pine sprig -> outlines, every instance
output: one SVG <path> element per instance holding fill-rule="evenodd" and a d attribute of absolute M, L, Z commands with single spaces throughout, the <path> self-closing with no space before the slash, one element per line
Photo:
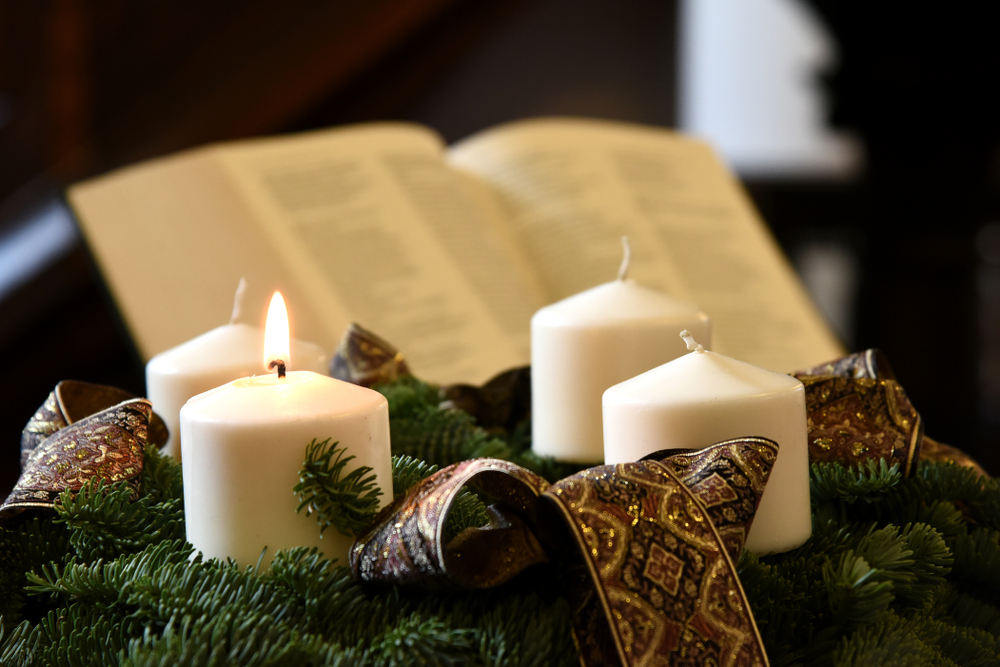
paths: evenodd
<path fill-rule="evenodd" d="M 379 667 L 404 667 L 412 665 L 425 665 L 429 667 L 447 667 L 474 664 L 476 653 L 473 641 L 475 633 L 468 629 L 452 629 L 436 618 L 425 619 L 415 612 L 387 631 L 366 651 L 366 657 Z"/>
<path fill-rule="evenodd" d="M 77 554 L 85 561 L 112 558 L 123 553 L 137 553 L 147 546 L 167 540 L 183 539 L 185 535 L 183 504 L 182 498 L 173 497 L 157 500 L 164 496 L 157 492 L 134 499 L 132 490 L 125 482 L 107 483 L 98 477 L 85 484 L 77 493 L 67 491 L 60 495 L 56 508 L 58 515 L 57 522 L 64 523 L 72 529 L 70 541 Z"/>
<path fill-rule="evenodd" d="M 818 504 L 837 499 L 850 503 L 860 500 L 872 502 L 899 483 L 902 478 L 898 463 L 888 464 L 884 459 L 863 461 L 857 468 L 848 468 L 839 463 L 816 463 L 811 466 L 811 494 L 813 503 Z"/>
<path fill-rule="evenodd" d="M 394 455 L 412 457 L 440 467 L 477 457 L 489 457 L 509 460 L 538 474 L 550 482 L 557 481 L 591 466 L 559 462 L 550 457 L 540 456 L 531 450 L 530 422 L 521 423 L 512 433 L 501 434 L 483 429 L 466 413 L 442 403 L 442 395 L 437 387 L 409 377 L 390 384 L 377 385 L 375 389 L 381 392 L 388 400 L 392 438 L 392 451 Z"/>
<path fill-rule="evenodd" d="M 438 466 L 408 455 L 392 455 L 392 462 L 393 492 L 394 498 L 404 493 L 419 481 L 429 476 L 438 470 Z"/>
<path fill-rule="evenodd" d="M 112 665 L 117 663 L 119 652 L 128 645 L 131 637 L 142 633 L 142 625 L 135 620 L 122 615 L 109 614 L 101 610 L 75 602 L 65 609 L 50 611 L 36 628 L 36 664 L 58 667 L 88 667 L 95 664 Z"/>
<path fill-rule="evenodd" d="M 160 453 L 159 449 L 154 444 L 147 444 L 144 451 L 144 463 L 141 478 L 141 484 L 142 494 L 156 503 L 174 500 L 183 501 L 183 478 L 181 465 L 171 457 Z"/>
<path fill-rule="evenodd" d="M 340 667 L 416 664 L 465 664 L 498 667 L 568 667 L 578 662 L 570 630 L 572 611 L 558 589 L 559 572 L 546 566 L 530 569 L 499 589 L 463 593 L 423 593 L 392 587 L 371 591 L 315 550 L 293 549 L 275 554 L 269 571 L 257 573 L 228 562 L 197 558 L 184 540 L 180 465 L 148 449 L 137 501 L 125 502 L 131 492 L 121 485 L 93 485 L 63 502 L 58 512 L 0 527 L 0 665 L 87 664 L 166 665 L 333 665 Z M 819 665 L 849 667 L 879 664 L 1000 665 L 1000 481 L 981 479 L 954 465 L 924 463 L 907 479 L 882 462 L 851 471 L 835 464 L 812 467 L 814 529 L 812 538 L 795 551 L 758 558 L 744 553 L 738 571 L 773 666 Z M 389 400 L 394 442 L 413 455 L 393 457 L 394 496 L 442 466 L 484 451 L 513 460 L 553 480 L 575 470 L 530 452 L 530 429 L 521 424 L 515 434 L 483 429 L 464 413 L 441 406 L 438 388 L 410 379 L 383 388 Z M 479 497 L 467 490 L 457 499 L 448 518 L 449 535 L 487 521 L 486 507 Z M 350 457 L 331 453 L 336 447 L 316 442 L 315 464 L 325 471 Z"/>
<path fill-rule="evenodd" d="M 328 439 L 321 441 L 314 440 L 306 447 L 304 464 L 299 474 L 300 480 L 293 490 L 300 500 L 297 512 L 304 510 L 315 515 L 321 534 L 331 525 L 343 535 L 351 537 L 358 535 L 374 517 L 378 510 L 382 491 L 376 483 L 376 476 L 370 466 L 359 466 L 344 475 L 344 469 L 354 456 L 344 456 L 346 449 L 338 447 Z"/>
<path fill-rule="evenodd" d="M 77 562 L 73 557 L 63 567 L 56 563 L 42 563 L 36 572 L 32 572 L 27 575 L 26 591 L 34 594 L 47 594 L 86 602 L 99 608 L 110 608 L 121 602 L 126 597 L 133 582 L 151 580 L 157 572 L 168 566 L 199 562 L 198 558 L 191 562 L 192 548 L 187 542 L 176 540 L 149 545 L 142 552 L 122 556 L 109 562 L 99 560 L 91 564 Z"/>

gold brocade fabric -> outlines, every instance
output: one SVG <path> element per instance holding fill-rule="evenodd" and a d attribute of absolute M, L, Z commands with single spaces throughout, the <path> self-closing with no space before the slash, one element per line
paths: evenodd
<path fill-rule="evenodd" d="M 21 467 L 23 472 L 31 453 L 41 442 L 57 431 L 82 419 L 123 402 L 137 397 L 127 391 L 113 387 L 88 383 L 74 380 L 64 380 L 59 383 L 32 417 L 22 431 L 21 448 Z M 157 414 L 151 412 L 147 429 L 148 441 L 160 447 L 164 446 L 168 438 L 167 426 Z"/>
<path fill-rule="evenodd" d="M 370 583 L 416 585 L 431 589 L 453 587 L 487 588 L 505 582 L 529 566 L 546 561 L 557 561 L 575 584 L 565 591 L 574 609 L 574 627 L 583 665 L 718 665 L 742 667 L 768 664 L 764 649 L 734 567 L 777 454 L 777 443 L 761 438 L 744 438 L 716 444 L 698 452 L 666 450 L 637 462 L 592 468 L 551 485 L 532 473 L 509 462 L 482 458 L 454 464 L 428 477 L 386 507 L 351 549 L 350 562 L 356 576 Z M 466 486 L 493 500 L 490 526 L 467 529 L 445 544 L 444 526 L 449 508 L 462 488 Z"/>
<path fill-rule="evenodd" d="M 150 437 L 152 410 L 150 402 L 114 388 L 72 381 L 64 381 L 59 384 L 31 419 L 22 434 L 22 473 L 16 485 L 0 508 L 0 518 L 7 518 L 27 508 L 52 508 L 61 492 L 78 490 L 91 479 L 98 478 L 111 482 L 124 481 L 131 485 L 136 495 L 143 464 L 144 448 Z M 159 427 L 156 438 L 165 437 L 165 427 Z"/>
<path fill-rule="evenodd" d="M 913 475 L 920 460 L 951 462 L 973 469 L 981 476 L 989 476 L 981 465 L 959 449 L 936 441 L 925 436 L 921 418 L 907 397 L 885 355 L 877 349 L 869 349 L 793 374 L 805 385 L 807 408 L 809 453 L 811 462 L 839 462 L 850 467 L 863 461 L 884 459 L 889 463 L 898 463 L 904 476 Z"/>
<path fill-rule="evenodd" d="M 350 323 L 341 339 L 336 352 L 330 363 L 330 375 L 337 379 L 366 387 L 370 387 L 379 383 L 391 382 L 401 377 L 411 375 L 401 352 L 391 344 L 372 332 L 355 323 Z"/>
<path fill-rule="evenodd" d="M 898 463 L 904 476 L 910 475 L 915 467 L 923 434 L 921 419 L 898 383 L 892 380 L 860 379 L 831 376 L 799 376 L 806 390 L 807 427 L 811 463 L 836 461 L 850 467 L 869 459 L 884 459 L 889 463 Z"/>

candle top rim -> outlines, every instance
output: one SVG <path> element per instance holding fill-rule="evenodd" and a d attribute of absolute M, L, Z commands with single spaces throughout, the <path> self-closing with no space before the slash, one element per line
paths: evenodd
<path fill-rule="evenodd" d="M 185 373 L 191 371 L 190 355 L 201 354 L 211 358 L 211 368 L 227 367 L 238 373 L 254 373 L 262 371 L 260 351 L 263 347 L 263 329 L 246 323 L 222 324 L 152 357 L 147 364 L 161 373 Z M 320 358 L 325 362 L 329 359 L 326 352 L 319 344 L 292 338 L 293 356 L 300 368 L 302 364 L 312 365 L 308 360 Z"/>
<path fill-rule="evenodd" d="M 350 414 L 360 411 L 371 411 L 388 405 L 384 396 L 373 390 L 306 370 L 288 371 L 285 378 L 279 379 L 275 373 L 247 377 L 232 381 L 190 398 L 181 409 L 182 414 L 197 415 L 200 421 L 226 422 L 236 419 L 244 423 L 263 423 L 302 420 Z"/>
<path fill-rule="evenodd" d="M 604 283 L 543 307 L 534 314 L 531 322 L 555 326 L 563 324 L 597 324 L 620 321 L 646 321 L 653 322 L 664 318 L 681 316 L 708 321 L 708 315 L 696 305 L 676 298 L 640 284 L 629 278 Z"/>
<path fill-rule="evenodd" d="M 693 351 L 609 388 L 604 394 L 604 398 L 621 402 L 653 404 L 661 400 L 678 404 L 686 404 L 715 399 L 748 398 L 756 397 L 761 398 L 802 391 L 804 396 L 804 387 L 801 381 L 789 375 L 772 371 L 717 353 L 706 350 L 702 352 Z"/>

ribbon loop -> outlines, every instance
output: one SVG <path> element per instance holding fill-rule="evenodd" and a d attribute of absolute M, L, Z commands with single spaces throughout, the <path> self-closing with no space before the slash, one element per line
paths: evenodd
<path fill-rule="evenodd" d="M 734 568 L 777 453 L 777 443 L 761 438 L 744 438 L 716 444 L 698 452 L 664 450 L 648 460 L 589 469 L 550 486 L 537 475 L 506 461 L 479 459 L 453 464 L 422 481 L 387 507 L 351 549 L 350 562 L 355 575 L 366 582 L 416 585 L 432 589 L 456 586 L 479 588 L 501 584 L 532 565 L 551 560 L 559 561 L 569 580 L 580 582 L 565 591 L 574 609 L 575 632 L 585 665 L 664 663 L 681 655 L 726 665 L 767 665 L 764 649 Z M 494 500 L 490 525 L 466 530 L 445 545 L 444 524 L 452 503 L 465 485 Z"/>

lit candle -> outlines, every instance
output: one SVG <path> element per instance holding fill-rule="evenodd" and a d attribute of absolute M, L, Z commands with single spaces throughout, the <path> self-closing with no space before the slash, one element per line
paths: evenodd
<path fill-rule="evenodd" d="M 179 411 L 188 399 L 227 382 L 260 372 L 260 354 L 263 344 L 264 333 L 262 329 L 238 322 L 241 298 L 245 285 L 242 279 L 236 295 L 233 313 L 229 324 L 221 326 L 153 357 L 146 366 L 147 396 L 169 429 L 169 438 L 162 451 L 180 460 Z M 328 358 L 323 349 L 312 343 L 295 340 L 292 345 L 291 353 L 297 368 L 324 374 L 328 374 Z"/>
<path fill-rule="evenodd" d="M 336 442 L 354 459 L 347 464 L 342 476 L 363 465 L 372 468 L 382 492 L 381 504 L 391 501 L 392 491 L 388 412 L 387 401 L 377 392 L 308 371 L 286 371 L 287 347 L 282 350 L 265 349 L 265 366 L 275 366 L 279 372 L 236 380 L 189 399 L 180 412 L 187 540 L 207 557 L 235 559 L 241 566 L 254 565 L 266 546 L 265 569 L 276 551 L 297 546 L 317 547 L 329 558 L 336 558 L 344 565 L 352 539 L 330 527 L 322 535 L 315 517 L 304 512 L 296 513 L 299 501 L 293 490 L 303 466 L 306 448 L 314 439 Z M 277 293 L 268 315 L 268 343 L 272 333 L 271 313 L 285 308 Z M 282 323 L 287 346 L 287 319 Z"/>
<path fill-rule="evenodd" d="M 540 309 L 533 317 L 531 323 L 532 447 L 536 453 L 567 461 L 583 463 L 602 462 L 604 455 L 602 428 L 601 398 L 604 391 L 613 385 L 674 359 L 685 352 L 684 343 L 675 336 L 680 329 L 690 329 L 707 342 L 710 336 L 709 317 L 696 307 L 676 300 L 627 279 L 629 256 L 627 240 L 623 239 L 625 255 L 617 280 L 601 285 Z"/>
<path fill-rule="evenodd" d="M 746 542 L 746 548 L 757 554 L 783 552 L 799 546 L 811 536 L 811 524 L 805 391 L 801 382 L 793 377 L 768 371 L 706 350 L 685 330 L 682 334 L 692 352 L 608 389 L 603 396 L 605 460 L 608 464 L 633 461 L 661 449 L 700 449 L 720 441 L 747 436 L 765 437 L 778 443 L 779 452 Z"/>

